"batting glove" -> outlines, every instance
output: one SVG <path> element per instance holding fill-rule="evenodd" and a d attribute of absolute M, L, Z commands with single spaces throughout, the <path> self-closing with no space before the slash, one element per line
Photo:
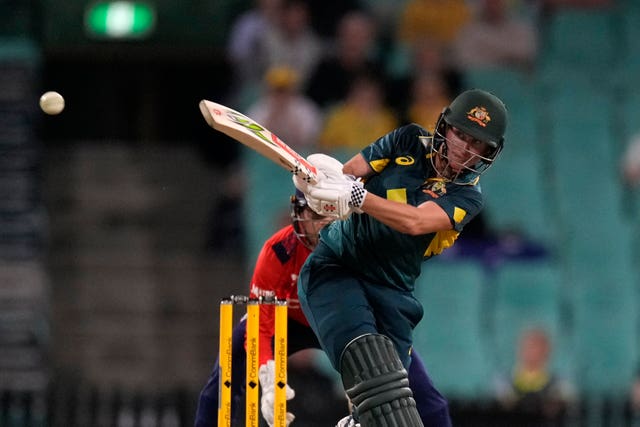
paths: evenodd
<path fill-rule="evenodd" d="M 262 388 L 261 407 L 262 416 L 270 427 L 274 427 L 274 414 L 275 392 L 275 360 L 270 360 L 265 364 L 261 365 L 259 369 L 259 380 Z M 295 391 L 287 384 L 285 387 L 286 399 L 289 400 L 295 397 Z M 286 427 L 296 418 L 292 413 L 286 412 Z"/>
<path fill-rule="evenodd" d="M 308 190 L 308 194 L 312 197 L 321 200 L 334 203 L 340 209 L 344 210 L 353 208 L 357 209 L 361 208 L 366 197 L 367 193 L 362 182 L 354 179 L 354 177 L 349 175 L 341 175 L 340 177 L 334 178 L 327 177 L 321 180 L 315 185 L 309 185 Z"/>
<path fill-rule="evenodd" d="M 361 213 L 359 209 L 364 200 L 366 193 L 361 182 L 352 180 L 344 175 L 336 178 L 323 177 L 317 184 L 306 184 L 304 192 L 309 207 L 317 213 L 321 215 L 338 219 L 346 219 L 354 211 Z M 294 183 L 295 181 L 300 178 L 294 177 Z"/>
<path fill-rule="evenodd" d="M 325 176 L 330 177 L 337 177 L 343 174 L 343 164 L 338 160 L 332 157 L 325 154 L 319 153 L 308 155 L 307 160 L 318 169 L 323 172 Z"/>
<path fill-rule="evenodd" d="M 318 179 L 319 181 L 328 177 L 336 178 L 342 175 L 342 170 L 343 166 L 341 162 L 334 158 L 321 153 L 308 155 L 307 159 L 312 165 L 316 167 Z M 296 188 L 306 194 L 308 191 L 308 187 L 310 184 L 303 179 L 294 174 L 293 177 L 293 181 Z"/>
<path fill-rule="evenodd" d="M 344 175 L 342 171 L 343 165 L 336 159 L 324 154 L 319 153 L 311 155 L 306 159 L 318 169 L 318 182 L 314 184 L 307 183 L 296 175 L 293 176 L 294 185 L 304 193 L 310 208 L 320 215 L 341 219 L 345 219 L 353 212 L 362 213 L 360 208 L 367 193 L 361 182 L 350 175 Z"/>

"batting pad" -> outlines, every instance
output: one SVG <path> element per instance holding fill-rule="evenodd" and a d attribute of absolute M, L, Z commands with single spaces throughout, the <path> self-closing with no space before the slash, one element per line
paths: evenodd
<path fill-rule="evenodd" d="M 355 407 L 361 427 L 422 427 L 423 425 L 416 408 L 416 404 L 409 386 L 408 376 L 391 340 L 386 336 L 378 334 L 366 334 L 355 339 L 348 344 L 342 354 L 340 367 L 344 389 Z"/>

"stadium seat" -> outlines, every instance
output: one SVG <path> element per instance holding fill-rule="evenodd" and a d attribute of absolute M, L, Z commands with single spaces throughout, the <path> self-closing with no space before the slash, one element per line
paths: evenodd
<path fill-rule="evenodd" d="M 485 199 L 484 211 L 491 228 L 498 231 L 505 230 L 517 230 L 522 232 L 530 238 L 552 242 L 554 237 L 553 228 L 549 221 L 550 213 L 548 194 L 545 190 L 546 185 L 544 169 L 540 155 L 534 153 L 536 149 L 533 145 L 527 154 L 524 149 L 514 150 L 507 141 L 505 149 L 492 168 L 483 175 L 480 181 Z"/>
<path fill-rule="evenodd" d="M 531 327 L 540 327 L 546 330 L 554 343 L 554 366 L 557 368 L 566 363 L 562 359 L 566 359 L 563 354 L 564 346 L 561 340 L 561 290 L 562 281 L 560 268 L 554 262 L 546 261 L 515 261 L 504 264 L 496 272 L 489 286 L 495 288 L 493 292 L 495 299 L 491 326 L 495 361 L 500 372 L 509 372 L 515 361 L 515 352 L 520 337 L 523 331 Z"/>
<path fill-rule="evenodd" d="M 490 366 L 482 330 L 484 270 L 479 263 L 467 261 L 450 262 L 433 259 L 424 264 L 422 274 L 416 284 L 416 297 L 423 303 L 425 310 L 424 317 L 415 330 L 414 337 L 415 348 L 419 351 L 437 387 L 450 398 L 468 399 L 481 398 L 488 393 L 488 382 L 492 370 Z"/>
<path fill-rule="evenodd" d="M 616 26 L 616 14 L 614 9 L 565 8 L 556 10 L 549 18 L 548 25 L 545 32 L 546 38 L 544 42 L 545 47 L 542 58 L 543 62 L 557 62 L 572 66 L 592 66 L 594 70 L 598 67 L 606 68 L 606 64 L 610 64 L 615 60 L 617 41 L 615 30 Z"/>
<path fill-rule="evenodd" d="M 580 388 L 588 394 L 599 395 L 622 396 L 626 394 L 636 371 L 638 358 L 639 336 L 636 313 L 638 308 L 636 294 L 626 287 L 617 285 L 609 286 L 598 286 L 593 284 L 581 284 L 577 288 L 575 303 L 575 367 L 580 374 L 578 378 Z"/>

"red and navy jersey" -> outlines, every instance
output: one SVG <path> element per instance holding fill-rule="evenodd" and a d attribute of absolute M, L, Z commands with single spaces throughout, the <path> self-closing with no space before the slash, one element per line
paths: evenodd
<path fill-rule="evenodd" d="M 259 253 L 250 286 L 250 296 L 254 298 L 267 296 L 288 300 L 288 317 L 306 326 L 309 325 L 301 309 L 298 298 L 297 285 L 297 280 L 300 269 L 311 252 L 296 236 L 292 225 L 288 225 L 277 232 L 266 241 Z M 272 340 L 274 333 L 274 310 L 272 305 L 262 305 L 260 311 L 260 354 L 259 361 L 261 365 L 273 358 Z"/>

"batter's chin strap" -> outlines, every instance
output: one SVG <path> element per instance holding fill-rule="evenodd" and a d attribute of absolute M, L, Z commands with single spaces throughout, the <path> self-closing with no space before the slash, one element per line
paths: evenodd
<path fill-rule="evenodd" d="M 343 385 L 347 394 L 354 406 L 357 417 L 362 427 L 384 427 L 388 426 L 407 427 L 423 427 L 409 383 L 408 376 L 391 340 L 386 336 L 378 334 L 366 334 L 352 340 L 346 347 L 341 356 L 340 367 Z"/>

